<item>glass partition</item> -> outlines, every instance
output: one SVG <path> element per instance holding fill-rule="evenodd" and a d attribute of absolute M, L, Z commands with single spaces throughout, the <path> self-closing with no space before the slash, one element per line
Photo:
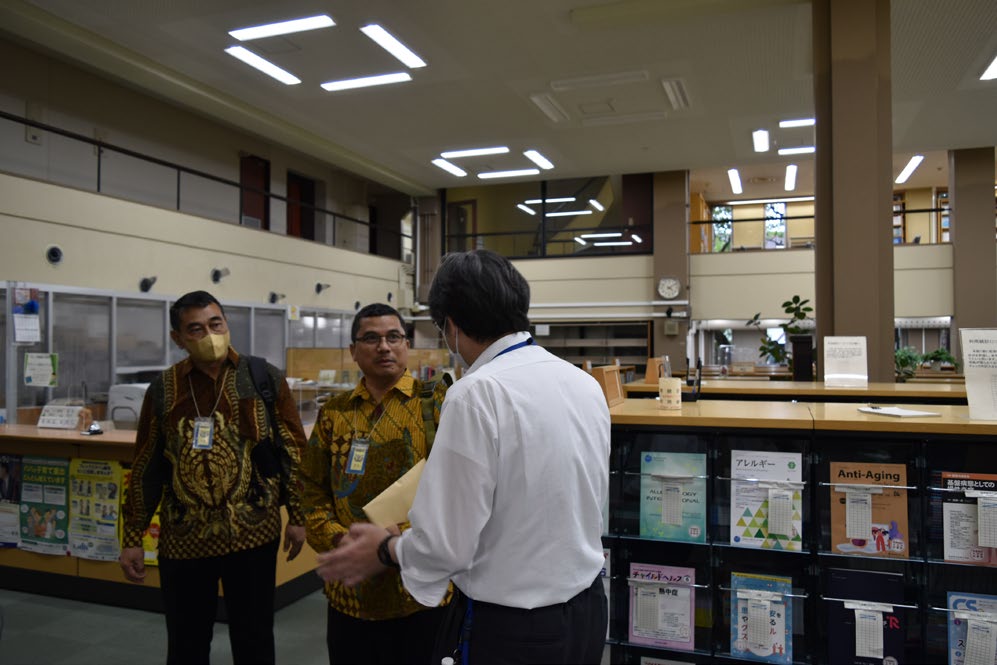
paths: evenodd
<path fill-rule="evenodd" d="M 111 297 L 55 293 L 53 297 L 53 352 L 59 354 L 58 385 L 51 393 L 54 398 L 82 399 L 95 393 L 107 392 L 111 384 L 110 364 L 111 356 Z"/>
<path fill-rule="evenodd" d="M 160 367 L 165 368 L 167 353 L 166 347 L 167 309 L 164 301 L 120 298 L 117 304 L 117 339 L 116 362 L 118 372 L 122 373 L 134 368 Z"/>
<path fill-rule="evenodd" d="M 284 369 L 286 365 L 285 342 L 285 321 L 286 315 L 284 309 L 268 309 L 256 308 L 254 318 L 254 347 L 253 354 L 264 357 L 269 362 L 280 369 Z"/>

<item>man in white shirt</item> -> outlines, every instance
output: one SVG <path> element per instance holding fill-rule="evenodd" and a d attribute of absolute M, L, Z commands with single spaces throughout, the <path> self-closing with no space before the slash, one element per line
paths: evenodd
<path fill-rule="evenodd" d="M 430 312 L 450 349 L 471 367 L 449 390 L 442 408 L 438 434 L 409 517 L 412 528 L 401 536 L 370 524 L 354 524 L 348 545 L 320 556 L 319 575 L 353 585 L 392 566 L 400 566 L 403 585 L 416 600 L 426 605 L 438 605 L 452 579 L 458 591 L 437 642 L 434 664 L 443 656 L 454 656 L 462 664 L 525 662 L 599 663 L 608 620 L 605 595 L 599 575 L 603 565 L 602 508 L 607 498 L 610 421 L 606 402 L 596 382 L 587 374 L 536 345 L 528 332 L 529 284 L 507 259 L 487 250 L 445 255 L 429 293 Z"/>

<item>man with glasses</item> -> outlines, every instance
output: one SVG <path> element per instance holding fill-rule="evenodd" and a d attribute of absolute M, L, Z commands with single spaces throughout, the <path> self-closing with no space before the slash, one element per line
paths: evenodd
<path fill-rule="evenodd" d="M 308 543 L 319 553 L 347 545 L 351 524 L 364 521 L 363 507 L 421 460 L 427 458 L 446 388 L 444 381 L 429 386 L 407 373 L 408 343 L 402 317 L 394 308 L 384 304 L 371 304 L 359 310 L 352 324 L 350 353 L 364 375 L 352 391 L 333 397 L 323 405 L 303 456 L 302 471 Z M 324 587 L 328 598 L 327 639 L 330 663 L 428 663 L 444 607 L 427 608 L 413 599 L 403 588 L 397 569 L 388 569 L 353 588 L 332 580 Z M 398 529 L 408 529 L 408 524 L 398 524 Z M 442 595 L 444 605 L 450 594 Z"/>

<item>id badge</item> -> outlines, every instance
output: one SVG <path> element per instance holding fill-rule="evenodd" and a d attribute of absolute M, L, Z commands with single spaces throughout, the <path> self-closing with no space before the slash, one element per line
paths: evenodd
<path fill-rule="evenodd" d="M 210 450 L 213 446 L 213 430 L 214 422 L 212 417 L 199 417 L 194 419 L 193 436 L 192 448 L 199 450 Z"/>
<path fill-rule="evenodd" d="M 363 475 L 365 469 L 367 454 L 370 442 L 369 438 L 356 438 L 352 442 L 347 464 L 346 473 L 353 475 Z"/>

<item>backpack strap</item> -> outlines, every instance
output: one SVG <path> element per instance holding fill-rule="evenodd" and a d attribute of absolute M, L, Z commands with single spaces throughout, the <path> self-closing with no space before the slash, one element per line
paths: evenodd
<path fill-rule="evenodd" d="M 452 385 L 453 381 L 452 377 L 448 373 L 444 372 L 439 377 L 428 381 L 424 382 L 420 391 L 420 395 L 425 435 L 427 458 L 431 450 L 436 434 L 436 424 L 434 414 L 434 394 L 437 386 L 441 381 L 448 387 Z"/>
<path fill-rule="evenodd" d="M 262 398 L 264 402 L 271 432 L 270 441 L 272 446 L 278 447 L 280 442 L 280 433 L 275 408 L 277 393 L 272 378 L 268 372 L 266 359 L 255 356 L 248 356 L 248 363 L 250 376 L 257 391 Z"/>

